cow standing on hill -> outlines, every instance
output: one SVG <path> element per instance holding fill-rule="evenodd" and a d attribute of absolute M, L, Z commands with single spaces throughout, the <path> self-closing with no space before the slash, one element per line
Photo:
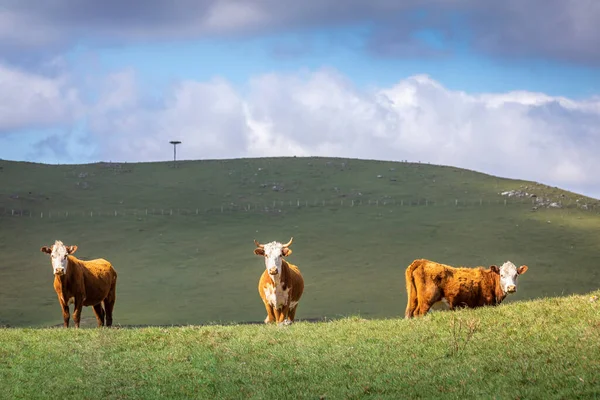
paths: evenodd
<path fill-rule="evenodd" d="M 112 326 L 113 310 L 116 299 L 116 290 L 117 274 L 110 262 L 103 259 L 97 259 L 86 261 L 80 260 L 71 255 L 77 250 L 77 246 L 66 246 L 58 239 L 52 247 L 42 247 L 41 252 L 50 254 L 54 275 L 54 288 L 63 311 L 64 327 L 68 327 L 70 318 L 69 303 L 74 302 L 73 318 L 76 328 L 79 328 L 82 306 L 92 306 L 97 319 L 98 327 L 104 326 L 106 318 L 106 326 Z"/>
<path fill-rule="evenodd" d="M 500 268 L 493 264 L 488 270 L 481 267 L 477 268 L 457 268 L 424 259 L 417 259 L 407 268 L 405 273 L 408 302 L 404 318 L 410 318 L 414 316 L 425 315 L 436 302 L 445 302 L 451 309 L 462 306 L 473 308 L 488 305 L 499 305 L 508 294 L 516 292 L 517 288 L 517 277 L 527 271 L 528 267 L 524 265 L 517 268 L 511 261 L 505 262 Z"/>
<path fill-rule="evenodd" d="M 279 324 L 290 325 L 294 320 L 297 306 L 304 289 L 304 280 L 297 266 L 289 263 L 282 258 L 289 256 L 293 251 L 288 247 L 292 244 L 293 237 L 288 243 L 284 244 L 275 241 L 265 244 L 261 244 L 254 239 L 254 242 L 257 247 L 253 252 L 257 255 L 264 256 L 266 269 L 261 276 L 259 281 L 258 288 L 259 294 L 265 306 L 267 313 L 264 323 L 275 322 Z"/>

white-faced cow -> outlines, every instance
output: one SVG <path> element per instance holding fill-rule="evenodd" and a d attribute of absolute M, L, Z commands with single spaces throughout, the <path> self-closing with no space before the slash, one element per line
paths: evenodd
<path fill-rule="evenodd" d="M 476 268 L 457 268 L 424 259 L 417 259 L 407 268 L 405 273 L 408 302 L 405 314 L 406 319 L 414 316 L 425 315 L 436 302 L 444 302 L 451 310 L 457 307 L 466 307 L 473 308 L 488 305 L 499 305 L 509 293 L 517 292 L 517 277 L 527 271 L 528 267 L 524 265 L 517 268 L 511 261 L 505 262 L 500 268 L 493 264 L 488 270 L 482 267 Z"/>
<path fill-rule="evenodd" d="M 282 258 L 289 256 L 293 251 L 288 247 L 292 244 L 293 237 L 288 243 L 284 244 L 275 241 L 265 244 L 261 244 L 254 239 L 256 247 L 253 253 L 264 257 L 266 268 L 260 278 L 258 286 L 258 291 L 268 313 L 264 323 L 274 322 L 287 325 L 294 321 L 298 303 L 304 290 L 304 280 L 297 266 L 289 263 Z"/>
<path fill-rule="evenodd" d="M 73 319 L 75 327 L 79 329 L 82 306 L 92 306 L 99 326 L 103 326 L 106 318 L 106 326 L 112 326 L 113 310 L 116 298 L 116 290 L 117 274 L 110 262 L 103 259 L 97 259 L 86 261 L 81 260 L 72 255 L 77 250 L 77 246 L 66 246 L 58 239 L 52 247 L 43 246 L 41 251 L 50 255 L 54 274 L 54 286 L 63 313 L 64 327 L 68 327 L 70 315 L 69 305 L 72 301 L 74 305 Z"/>

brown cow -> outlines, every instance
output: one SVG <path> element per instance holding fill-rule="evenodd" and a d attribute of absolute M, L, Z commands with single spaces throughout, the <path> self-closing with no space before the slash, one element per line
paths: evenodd
<path fill-rule="evenodd" d="M 42 247 L 41 251 L 50 255 L 54 274 L 54 288 L 63 311 L 64 327 L 69 327 L 69 303 L 74 302 L 73 320 L 76 328 L 79 328 L 82 306 L 92 306 L 97 319 L 98 327 L 103 326 L 106 318 L 106 326 L 111 326 L 113 310 L 116 299 L 116 290 L 117 274 L 110 262 L 103 259 L 96 259 L 88 261 L 80 260 L 71 255 L 77 250 L 77 246 L 66 246 L 58 239 L 52 247 Z"/>
<path fill-rule="evenodd" d="M 265 244 L 261 244 L 255 240 L 254 241 L 257 248 L 253 251 L 257 255 L 264 256 L 266 269 L 261 276 L 259 281 L 258 288 L 259 294 L 265 306 L 267 313 L 264 323 L 275 322 L 279 324 L 290 325 L 294 320 L 297 306 L 304 289 L 304 280 L 297 266 L 289 263 L 282 258 L 290 255 L 293 251 L 288 247 L 292 244 L 293 237 L 288 243 L 284 244 L 275 241 Z"/>
<path fill-rule="evenodd" d="M 408 302 L 404 318 L 410 318 L 414 316 L 424 315 L 429 311 L 433 304 L 441 301 L 447 304 L 450 309 L 462 306 L 473 308 L 488 305 L 499 305 L 508 294 L 516 292 L 517 288 L 517 277 L 527 271 L 528 267 L 524 264 L 518 268 L 510 261 L 505 262 L 500 268 L 493 264 L 488 271 L 482 267 L 476 268 L 457 268 L 423 259 L 417 259 L 405 271 Z"/>

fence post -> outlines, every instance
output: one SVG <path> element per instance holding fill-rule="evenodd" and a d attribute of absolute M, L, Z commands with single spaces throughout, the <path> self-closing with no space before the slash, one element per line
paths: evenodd
<path fill-rule="evenodd" d="M 353 208 L 354 204 L 354 200 L 352 199 L 351 207 L 352 206 Z"/>
<path fill-rule="evenodd" d="M 66 211 L 66 217 L 68 217 L 68 211 Z"/>
<path fill-rule="evenodd" d="M 114 214 L 116 216 L 117 216 L 117 212 L 115 209 Z"/>
<path fill-rule="evenodd" d="M 40 218 L 43 218 L 43 212 L 41 212 Z"/>
<path fill-rule="evenodd" d="M 455 199 L 455 206 L 458 206 L 458 199 Z"/>
<path fill-rule="evenodd" d="M 507 203 L 507 201 L 505 198 L 504 200 L 504 204 L 506 207 Z"/>

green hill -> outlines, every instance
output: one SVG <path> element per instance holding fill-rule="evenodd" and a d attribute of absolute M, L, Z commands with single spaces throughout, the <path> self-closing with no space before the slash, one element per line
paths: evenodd
<path fill-rule="evenodd" d="M 76 256 L 86 259 L 104 257 L 111 261 L 119 273 L 114 323 L 124 325 L 158 325 L 256 321 L 264 320 L 264 311 L 256 286 L 265 264 L 253 254 L 253 238 L 263 242 L 293 238 L 291 262 L 299 265 L 307 285 L 296 316 L 301 319 L 337 318 L 349 315 L 376 318 L 403 316 L 406 300 L 403 271 L 415 258 L 426 258 L 454 265 L 491 265 L 508 260 L 531 267 L 519 282 L 519 291 L 507 301 L 586 292 L 597 289 L 600 276 L 595 260 L 600 251 L 598 201 L 537 183 L 500 178 L 453 167 L 335 158 L 263 158 L 210 161 L 190 161 L 173 163 L 103 163 L 83 165 L 50 165 L 0 161 L 0 324 L 15 326 L 47 326 L 61 323 L 61 313 L 53 290 L 50 260 L 38 249 L 57 240 L 80 246 Z M 83 322 L 94 324 L 92 309 L 84 308 Z"/>

